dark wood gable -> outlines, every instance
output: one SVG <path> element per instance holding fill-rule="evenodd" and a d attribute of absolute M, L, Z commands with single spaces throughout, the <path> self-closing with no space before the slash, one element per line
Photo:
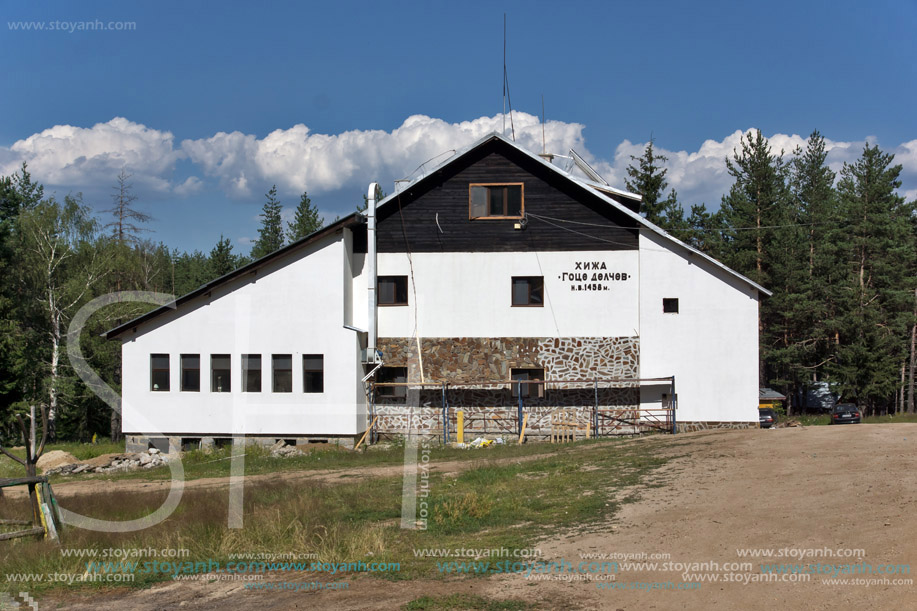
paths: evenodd
<path fill-rule="evenodd" d="M 409 188 L 378 209 L 377 224 L 378 252 L 489 252 L 608 250 L 636 250 L 638 246 L 637 223 L 588 190 L 570 181 L 498 139 L 493 139 Z M 524 207 L 528 222 L 522 230 L 513 228 L 518 220 L 469 219 L 469 185 L 473 183 L 524 183 Z"/>

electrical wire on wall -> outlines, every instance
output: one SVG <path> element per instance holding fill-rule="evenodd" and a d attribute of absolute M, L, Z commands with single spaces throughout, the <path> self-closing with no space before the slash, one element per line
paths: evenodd
<path fill-rule="evenodd" d="M 543 300 L 547 303 L 551 313 L 557 335 L 559 338 L 561 335 L 555 311 L 553 307 L 553 301 L 548 299 L 547 285 L 543 283 Z M 541 277 L 544 278 L 545 275 L 537 251 L 534 253 Z"/>
<path fill-rule="evenodd" d="M 580 231 L 565 227 L 552 221 L 567 222 L 562 219 L 553 219 L 550 217 L 546 217 L 528 212 L 524 216 L 530 217 L 562 230 L 570 232 L 584 237 L 619 246 L 628 248 L 632 248 L 633 244 L 626 243 L 588 234 Z M 594 226 L 609 229 L 617 229 L 622 227 L 607 225 L 596 225 Z"/>

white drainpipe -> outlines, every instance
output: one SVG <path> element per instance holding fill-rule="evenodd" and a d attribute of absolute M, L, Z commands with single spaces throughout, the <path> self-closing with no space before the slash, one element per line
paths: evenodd
<path fill-rule="evenodd" d="M 376 209 L 377 199 L 381 194 L 381 189 L 377 183 L 373 182 L 369 186 L 368 190 L 366 215 L 367 219 L 367 268 L 368 276 L 367 280 L 368 286 L 368 331 L 367 362 L 377 362 L 377 299 L 376 291 L 377 285 L 377 256 L 376 233 Z"/>

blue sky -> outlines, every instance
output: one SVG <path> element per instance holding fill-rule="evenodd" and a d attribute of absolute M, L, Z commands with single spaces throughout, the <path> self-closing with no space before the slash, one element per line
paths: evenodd
<path fill-rule="evenodd" d="M 367 2 L 250 4 L 219 2 L 6 2 L 0 27 L 0 51 L 6 75 L 0 110 L 0 173 L 9 174 L 27 160 L 34 176 L 59 196 L 78 191 L 97 212 L 109 208 L 111 188 L 121 167 L 131 173 L 139 207 L 155 217 L 149 237 L 179 249 L 208 251 L 223 233 L 244 253 L 256 231 L 265 192 L 276 183 L 285 206 L 292 209 L 305 189 L 329 220 L 352 211 L 372 179 L 387 187 L 430 158 L 468 143 L 502 125 L 503 12 L 508 16 L 507 61 L 517 140 L 527 147 L 541 148 L 541 96 L 547 113 L 548 148 L 564 154 L 571 147 L 584 154 L 611 184 L 623 187 L 624 167 L 651 136 L 669 157 L 670 181 L 685 205 L 704 202 L 714 208 L 730 183 L 723 160 L 747 129 L 760 128 L 776 148 L 790 151 L 816 128 L 828 139 L 832 166 L 857 159 L 867 139 L 894 153 L 904 168 L 902 194 L 917 198 L 917 42 L 917 2 L 640 2 Z M 109 30 L 84 29 L 97 21 Z"/>

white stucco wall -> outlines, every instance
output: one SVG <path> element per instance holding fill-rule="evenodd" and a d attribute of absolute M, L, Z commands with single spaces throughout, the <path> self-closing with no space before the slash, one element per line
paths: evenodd
<path fill-rule="evenodd" d="M 677 420 L 682 421 L 740 421 L 757 422 L 758 372 L 758 293 L 751 286 L 687 250 L 674 245 L 648 230 L 642 230 L 640 238 L 640 378 L 675 376 L 678 399 Z M 669 392 L 667 387 L 643 386 L 641 394 L 642 408 L 647 409 L 660 406 L 661 394 Z M 663 313 L 662 298 L 679 298 L 679 314 Z"/>
<path fill-rule="evenodd" d="M 230 282 L 180 308 L 177 312 L 164 314 L 123 337 L 123 430 L 127 433 L 214 434 L 353 435 L 366 429 L 365 400 L 359 380 L 359 344 L 356 332 L 344 328 L 346 304 L 352 297 L 345 292 L 345 277 L 350 273 L 342 233 L 264 266 L 258 272 Z M 293 393 L 271 393 L 271 354 L 293 354 Z M 303 393 L 302 354 L 324 354 L 324 393 Z M 231 354 L 232 392 L 225 393 L 210 392 L 210 354 Z M 180 354 L 201 354 L 201 390 L 197 393 L 180 391 Z M 262 392 L 242 393 L 242 354 L 262 354 Z M 155 392 L 150 389 L 150 354 L 165 353 L 170 355 L 170 392 Z"/>
<path fill-rule="evenodd" d="M 463 253 L 414 253 L 412 257 L 416 296 L 411 285 L 411 266 L 406 254 L 381 252 L 378 256 L 378 275 L 402 275 L 408 277 L 408 306 L 379 307 L 379 337 L 412 337 L 415 332 L 422 337 L 586 337 L 633 336 L 639 334 L 638 251 L 577 252 Z M 511 302 L 512 276 L 544 276 L 545 302 L 544 307 L 512 307 Z M 571 285 L 598 284 L 608 290 L 594 291 L 573 291 Z M 594 274 L 618 274 L 620 279 L 593 281 Z M 571 280 L 569 274 L 585 274 L 585 280 Z M 365 293 L 365 279 L 356 279 L 355 285 L 360 284 Z M 589 270 L 577 269 L 578 263 L 588 263 Z"/>

